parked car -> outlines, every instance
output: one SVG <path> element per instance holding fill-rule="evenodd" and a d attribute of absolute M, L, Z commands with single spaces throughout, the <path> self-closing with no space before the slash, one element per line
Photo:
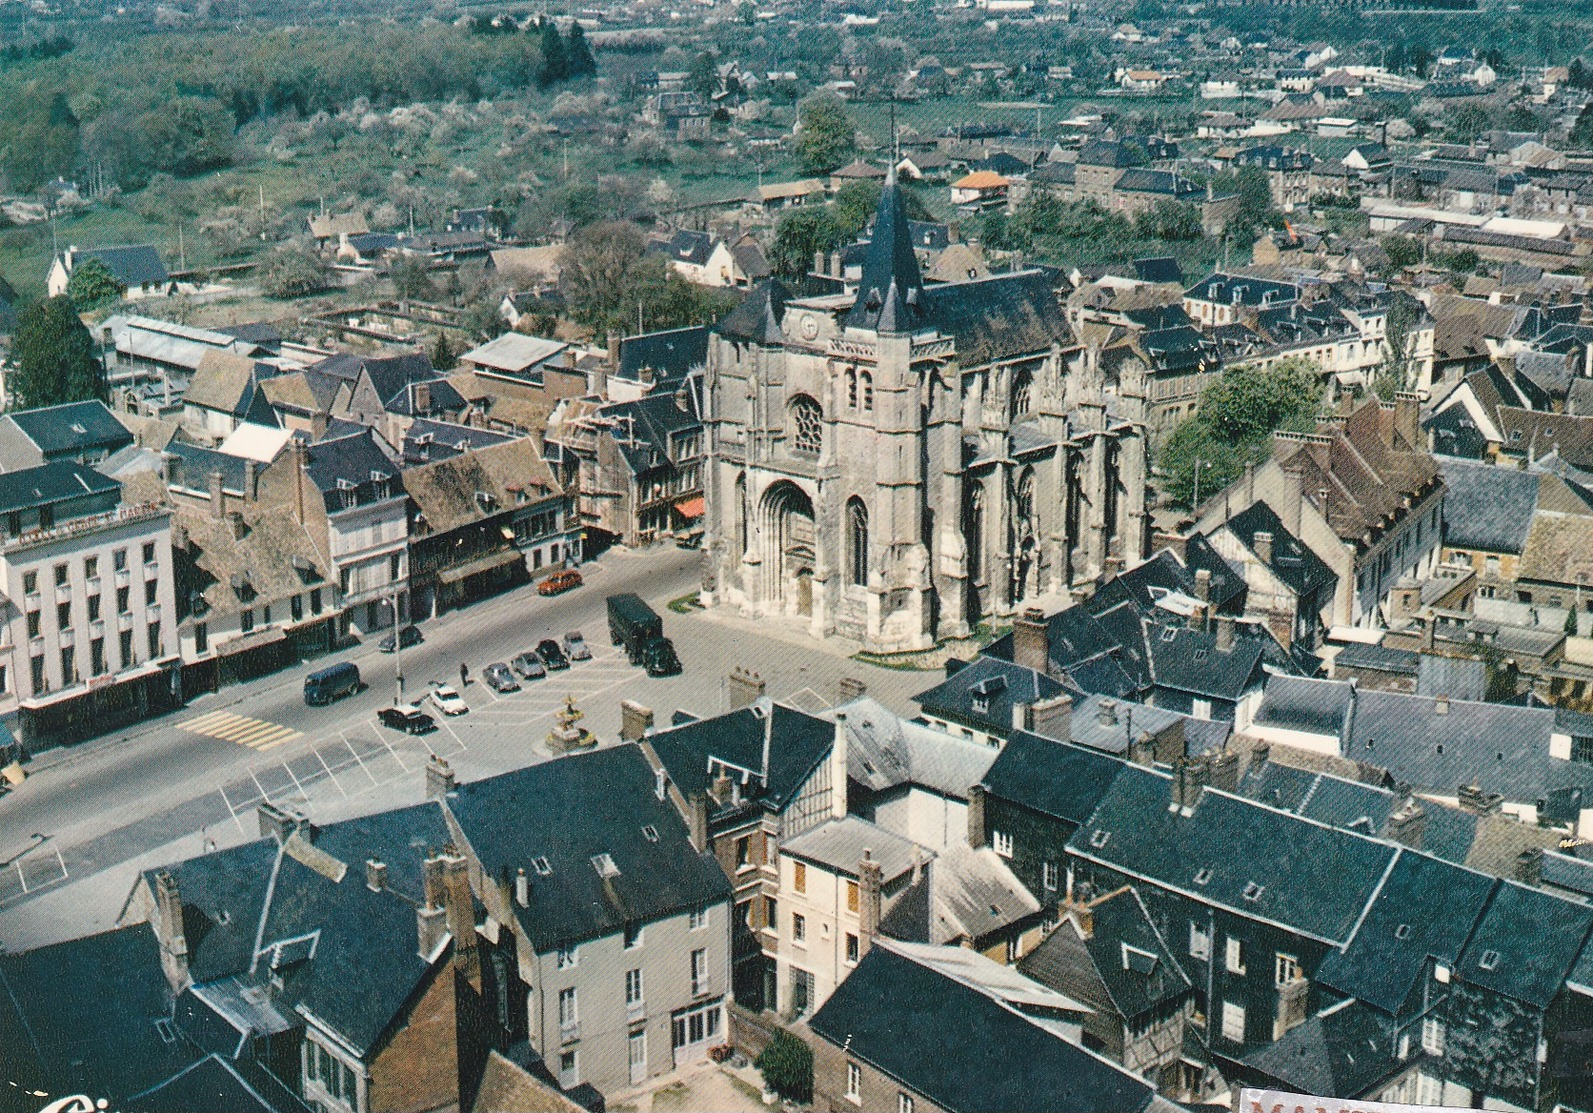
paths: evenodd
<path fill-rule="evenodd" d="M 544 596 L 554 596 L 573 589 L 582 586 L 583 579 L 580 573 L 573 569 L 567 569 L 552 574 L 538 584 L 538 593 Z"/>
<path fill-rule="evenodd" d="M 387 653 L 394 653 L 400 648 L 407 648 L 420 643 L 423 639 L 421 633 L 417 626 L 409 625 L 402 628 L 395 634 L 391 633 L 380 642 L 379 647 L 380 652 Z"/>
<path fill-rule="evenodd" d="M 457 688 L 446 684 L 435 684 L 430 693 L 430 699 L 434 706 L 442 713 L 449 716 L 461 715 L 469 712 L 469 707 L 462 698 Z"/>
<path fill-rule="evenodd" d="M 563 636 L 563 648 L 571 661 L 582 661 L 592 659 L 592 654 L 580 631 L 570 631 Z"/>
<path fill-rule="evenodd" d="M 484 682 L 495 691 L 501 693 L 507 693 L 520 690 L 520 685 L 513 672 L 508 665 L 501 663 L 494 663 L 488 665 L 483 671 Z"/>
<path fill-rule="evenodd" d="M 363 687 L 358 667 L 350 662 L 342 662 L 312 672 L 304 679 L 304 699 L 307 705 L 320 706 L 356 693 Z"/>
<path fill-rule="evenodd" d="M 415 735 L 430 733 L 437 729 L 435 721 L 415 704 L 401 704 L 381 709 L 378 713 L 378 720 L 386 727 Z"/>
<path fill-rule="evenodd" d="M 566 669 L 570 667 L 570 663 L 558 642 L 552 639 L 545 639 L 538 644 L 536 651 L 549 671 Z"/>
<path fill-rule="evenodd" d="M 511 662 L 511 666 L 518 675 L 525 679 L 540 679 L 547 675 L 547 668 L 534 650 L 527 650 L 515 656 Z"/>

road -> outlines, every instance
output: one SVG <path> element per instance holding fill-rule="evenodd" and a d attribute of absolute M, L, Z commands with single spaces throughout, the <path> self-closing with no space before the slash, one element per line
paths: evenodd
<path fill-rule="evenodd" d="M 137 869 L 257 837 L 256 805 L 263 799 L 297 808 L 322 822 L 415 802 L 423 793 L 423 767 L 433 752 L 448 759 L 462 781 L 523 767 L 551 756 L 545 742 L 556 712 L 572 694 L 591 728 L 605 744 L 617 738 L 622 698 L 652 707 L 661 726 L 678 707 L 703 716 L 725 708 L 724 679 L 734 665 L 754 669 L 769 682 L 769 694 L 817 710 L 834 701 L 841 676 L 859 677 L 894 711 L 909 712 L 909 695 L 934 682 L 934 676 L 872 668 L 769 624 L 728 626 L 706 617 L 675 615 L 663 605 L 697 587 L 700 554 L 666 547 L 641 553 L 613 552 L 583 567 L 586 586 L 547 600 L 526 587 L 423 624 L 424 643 L 401 654 L 408 698 L 420 697 L 432 680 L 457 684 L 460 661 L 469 663 L 473 682 L 464 690 L 470 713 L 439 720 L 438 732 L 418 739 L 376 726 L 373 715 L 394 700 L 394 657 L 363 646 L 326 660 L 354 660 L 368 686 L 363 693 L 322 709 L 302 703 L 302 670 L 290 670 L 198 698 L 184 709 L 104 739 L 40 755 L 28 780 L 0 800 L 0 944 L 13 949 L 109 927 Z M 605 597 L 634 590 L 657 608 L 686 668 L 677 678 L 649 678 L 608 644 Z M 478 680 L 484 666 L 575 628 L 584 631 L 595 658 L 500 697 Z M 103 875 L 108 881 L 96 892 L 88 880 Z"/>

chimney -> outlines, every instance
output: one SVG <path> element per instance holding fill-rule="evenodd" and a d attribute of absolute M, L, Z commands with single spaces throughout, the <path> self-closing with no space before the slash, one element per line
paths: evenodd
<path fill-rule="evenodd" d="M 841 678 L 838 684 L 839 696 L 839 702 L 847 703 L 861 698 L 867 694 L 867 684 L 857 677 L 846 676 Z"/>
<path fill-rule="evenodd" d="M 459 971 L 472 983 L 479 983 L 480 972 L 474 904 L 470 887 L 467 859 L 450 844 L 444 851 L 442 862 L 444 901 L 448 929 L 454 940 L 454 957 Z"/>
<path fill-rule="evenodd" d="M 222 520 L 225 514 L 224 491 L 224 477 L 220 471 L 212 471 L 208 478 L 208 496 L 211 519 L 218 521 Z"/>
<path fill-rule="evenodd" d="M 1501 809 L 1503 798 L 1501 794 L 1486 792 L 1477 783 L 1460 786 L 1458 792 L 1458 805 L 1462 810 L 1474 815 L 1481 816 L 1497 814 Z"/>
<path fill-rule="evenodd" d="M 160 870 L 155 877 L 155 930 L 161 949 L 162 967 L 174 994 L 182 992 L 190 982 L 188 963 L 188 949 L 182 904 L 177 882 L 168 870 Z"/>
<path fill-rule="evenodd" d="M 1069 899 L 1064 901 L 1064 912 L 1073 918 L 1077 925 L 1082 938 L 1087 941 L 1093 937 L 1093 915 L 1095 903 L 1087 901 L 1076 903 Z"/>
<path fill-rule="evenodd" d="M 1210 598 L 1211 573 L 1208 569 L 1202 568 L 1195 571 L 1195 589 L 1197 598 L 1204 604 L 1209 604 Z"/>
<path fill-rule="evenodd" d="M 448 761 L 435 755 L 428 762 L 426 768 L 426 799 L 440 801 L 455 790 L 456 786 L 455 776 Z"/>
<path fill-rule="evenodd" d="M 308 448 L 301 439 L 293 438 L 289 464 L 294 470 L 295 498 L 295 518 L 302 526 L 306 520 L 306 503 L 307 471 L 309 464 Z"/>
<path fill-rule="evenodd" d="M 1514 879 L 1523 884 L 1536 887 L 1542 883 L 1542 865 L 1544 852 L 1541 847 L 1533 847 L 1524 850 L 1517 856 L 1514 867 Z"/>
<path fill-rule="evenodd" d="M 841 279 L 844 275 L 844 269 L 842 259 L 842 252 L 835 251 L 830 254 L 829 260 L 830 266 L 830 277 L 834 279 Z"/>
<path fill-rule="evenodd" d="M 226 516 L 230 535 L 235 542 L 242 541 L 248 532 L 243 514 L 237 511 L 230 511 Z"/>
<path fill-rule="evenodd" d="M 269 836 L 275 839 L 279 845 L 285 843 L 295 832 L 308 827 L 308 820 L 302 814 L 281 808 L 267 801 L 262 801 L 257 806 L 257 814 L 259 833 L 262 837 Z"/>
<path fill-rule="evenodd" d="M 622 717 L 620 736 L 623 741 L 636 742 L 643 738 L 654 725 L 654 714 L 651 709 L 634 701 L 626 699 L 621 701 L 621 711 Z"/>
<path fill-rule="evenodd" d="M 1148 731 L 1141 731 L 1133 740 L 1130 747 L 1128 756 L 1131 763 L 1148 768 L 1154 766 L 1156 758 L 1156 738 Z"/>
<path fill-rule="evenodd" d="M 1100 725 L 1109 727 L 1117 724 L 1119 720 L 1117 712 L 1117 703 L 1115 699 L 1103 698 L 1098 705 L 1098 721 Z"/>
<path fill-rule="evenodd" d="M 1173 799 L 1169 809 L 1189 814 L 1199 801 L 1208 781 L 1209 767 L 1205 759 L 1177 758 L 1174 763 Z"/>
<path fill-rule="evenodd" d="M 1386 838 L 1415 850 L 1421 850 L 1429 815 L 1413 796 L 1407 796 L 1389 817 L 1386 824 L 1384 833 Z"/>
<path fill-rule="evenodd" d="M 693 846 L 700 854 L 708 848 L 708 818 L 707 801 L 701 793 L 693 793 L 690 799 L 690 840 Z"/>
<path fill-rule="evenodd" d="M 1297 468 L 1291 467 L 1283 471 L 1284 489 L 1281 508 L 1279 514 L 1285 529 L 1297 538 L 1301 535 L 1301 518 L 1303 503 L 1303 473 Z"/>
<path fill-rule="evenodd" d="M 1181 535 L 1157 531 L 1154 535 L 1152 541 L 1152 553 L 1164 549 L 1171 550 L 1180 563 L 1187 566 L 1188 560 L 1188 538 Z"/>
<path fill-rule="evenodd" d="M 1394 410 L 1394 430 L 1404 442 L 1407 450 L 1422 448 L 1422 442 L 1419 424 L 1419 396 L 1413 392 L 1397 391 L 1395 395 Z"/>
<path fill-rule="evenodd" d="M 830 757 L 831 767 L 830 774 L 833 818 L 841 819 L 847 815 L 848 807 L 847 791 L 849 755 L 849 736 L 847 728 L 847 715 L 843 712 L 837 712 L 835 719 L 832 750 Z"/>
<path fill-rule="evenodd" d="M 759 674 L 736 665 L 728 676 L 728 694 L 729 710 L 734 711 L 750 706 L 766 694 L 766 684 Z"/>
<path fill-rule="evenodd" d="M 1435 715 L 1447 715 L 1450 710 L 1450 703 L 1448 695 L 1438 695 L 1434 701 L 1433 710 Z"/>
<path fill-rule="evenodd" d="M 732 779 L 722 771 L 719 776 L 715 777 L 711 782 L 709 792 L 710 797 L 720 806 L 724 806 L 730 799 L 732 792 Z"/>
<path fill-rule="evenodd" d="M 826 257 L 824 251 L 815 251 L 813 256 L 812 269 L 812 273 L 816 275 L 824 275 L 826 272 Z"/>
<path fill-rule="evenodd" d="M 531 882 L 525 870 L 522 866 L 517 871 L 514 881 L 514 901 L 517 906 L 523 908 L 529 908 Z"/>
<path fill-rule="evenodd" d="M 948 656 L 944 663 L 944 674 L 947 679 L 955 675 L 967 666 L 971 662 L 954 656 Z"/>
<path fill-rule="evenodd" d="M 981 784 L 975 784 L 969 789 L 968 814 L 968 840 L 970 847 L 979 848 L 985 846 L 987 834 L 985 818 L 986 788 Z"/>
<path fill-rule="evenodd" d="M 253 460 L 246 460 L 244 464 L 244 500 L 251 503 L 257 500 L 258 493 L 258 473 L 259 467 L 257 462 Z"/>
<path fill-rule="evenodd" d="M 1038 608 L 1027 608 L 1013 625 L 1013 657 L 1016 664 L 1043 674 L 1047 671 L 1048 659 L 1048 630 L 1043 611 Z"/>
<path fill-rule="evenodd" d="M 1229 652 L 1234 648 L 1236 623 L 1232 616 L 1226 615 L 1217 616 L 1215 647 L 1220 652 Z"/>
<path fill-rule="evenodd" d="M 865 847 L 859 869 L 859 959 L 867 954 L 878 931 L 881 917 L 881 866 L 873 858 L 869 849 Z"/>
<path fill-rule="evenodd" d="M 1050 699 L 1040 700 L 1033 704 L 1030 710 L 1030 730 L 1035 734 L 1061 741 L 1068 741 L 1071 737 L 1071 723 L 1073 704 L 1071 697 L 1064 693 Z"/>
<path fill-rule="evenodd" d="M 387 867 L 385 863 L 375 858 L 367 858 L 365 862 L 366 882 L 367 888 L 374 892 L 381 892 L 386 888 L 387 880 Z"/>
<path fill-rule="evenodd" d="M 431 961 L 448 935 L 448 923 L 444 877 L 444 864 L 440 855 L 432 852 L 423 861 L 423 901 L 417 908 L 418 955 L 424 960 Z"/>
<path fill-rule="evenodd" d="M 1208 754 L 1206 758 L 1208 769 L 1208 782 L 1213 788 L 1232 793 L 1237 792 L 1238 772 L 1238 756 L 1236 752 L 1224 749 Z"/>
<path fill-rule="evenodd" d="M 1271 566 L 1273 560 L 1273 533 L 1266 531 L 1256 531 L 1253 535 L 1253 549 L 1261 563 Z"/>
<path fill-rule="evenodd" d="M 1252 770 L 1258 769 L 1266 765 L 1270 756 L 1270 744 L 1263 741 L 1257 741 L 1252 745 L 1250 766 Z"/>

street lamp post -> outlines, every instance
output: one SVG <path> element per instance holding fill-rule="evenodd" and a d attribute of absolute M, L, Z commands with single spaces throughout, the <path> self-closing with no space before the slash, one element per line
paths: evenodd
<path fill-rule="evenodd" d="M 386 599 L 393 611 L 393 628 L 395 671 L 395 706 L 404 704 L 404 679 L 402 669 L 402 631 L 399 607 L 399 595 L 396 591 Z"/>
<path fill-rule="evenodd" d="M 1200 476 L 1202 468 L 1212 466 L 1211 462 L 1204 462 L 1197 456 L 1194 461 L 1194 484 L 1191 508 L 1192 512 L 1198 515 L 1199 509 L 1199 494 Z"/>

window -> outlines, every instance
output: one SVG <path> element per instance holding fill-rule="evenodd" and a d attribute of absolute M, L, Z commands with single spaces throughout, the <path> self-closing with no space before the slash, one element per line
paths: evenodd
<path fill-rule="evenodd" d="M 628 1006 L 640 1005 L 643 1001 L 643 974 L 640 968 L 627 970 L 625 977 L 625 999 Z"/>
<path fill-rule="evenodd" d="M 848 1061 L 846 1065 L 846 1084 L 845 1097 L 856 1103 L 861 1104 L 860 1092 L 861 1082 L 861 1074 L 860 1067 L 854 1062 Z"/>
<path fill-rule="evenodd" d="M 62 602 L 57 604 L 57 621 L 58 629 L 63 630 L 67 630 L 72 627 L 71 608 L 70 602 Z"/>
<path fill-rule="evenodd" d="M 848 912 L 855 914 L 859 911 L 860 896 L 858 882 L 849 880 L 846 883 L 846 903 Z"/>
<path fill-rule="evenodd" d="M 868 581 L 869 540 L 868 511 L 861 499 L 854 497 L 847 502 L 847 558 L 848 584 L 856 586 L 866 586 Z"/>
<path fill-rule="evenodd" d="M 74 647 L 64 647 L 60 652 L 61 673 L 63 685 L 70 685 L 76 682 L 75 653 Z"/>
<path fill-rule="evenodd" d="M 37 571 L 26 571 L 23 576 L 24 594 L 35 594 L 38 590 Z"/>
<path fill-rule="evenodd" d="M 98 578 L 98 558 L 93 556 L 85 558 L 84 571 L 85 579 L 90 580 Z"/>
<path fill-rule="evenodd" d="M 1222 1014 L 1222 1034 L 1225 1039 L 1238 1043 L 1243 1043 L 1245 1036 L 1245 1008 L 1232 1002 L 1224 1002 Z"/>
<path fill-rule="evenodd" d="M 126 614 L 130 613 L 130 588 L 125 586 L 116 588 L 116 605 L 118 614 Z"/>
<path fill-rule="evenodd" d="M 127 570 L 127 549 L 116 550 L 113 554 L 113 569 L 118 572 Z"/>
<path fill-rule="evenodd" d="M 1445 1027 L 1443 1021 L 1436 1017 L 1429 1016 L 1423 1019 L 1421 1038 L 1423 1052 L 1435 1056 L 1443 1056 L 1445 1048 Z"/>
<path fill-rule="evenodd" d="M 68 564 L 56 564 L 53 569 L 55 586 L 62 587 L 68 585 L 69 575 L 69 569 Z"/>
<path fill-rule="evenodd" d="M 858 935 L 847 933 L 845 939 L 845 960 L 848 965 L 855 965 L 860 960 L 860 941 Z"/>
<path fill-rule="evenodd" d="M 1479 962 L 1480 969 L 1487 971 L 1492 971 L 1496 969 L 1501 958 L 1500 952 L 1493 950 L 1485 950 Z"/>
<path fill-rule="evenodd" d="M 558 1000 L 559 1021 L 561 1029 L 569 1029 L 574 1027 L 578 1024 L 577 992 L 574 986 L 560 990 Z"/>
<path fill-rule="evenodd" d="M 689 929 L 693 931 L 705 929 L 709 922 L 709 906 L 700 906 L 693 909 L 690 914 Z"/>
<path fill-rule="evenodd" d="M 997 830 L 992 832 L 992 844 L 995 851 L 1000 857 L 1013 858 L 1013 839 L 1010 833 Z"/>
<path fill-rule="evenodd" d="M 100 621 L 101 617 L 101 611 L 102 599 L 100 595 L 93 595 L 88 597 L 87 604 L 88 619 L 91 623 Z"/>
<path fill-rule="evenodd" d="M 1110 839 L 1110 832 L 1105 830 L 1094 830 L 1089 839 L 1091 847 L 1098 849 L 1105 847 Z"/>
<path fill-rule="evenodd" d="M 37 611 L 29 611 L 27 614 L 27 632 L 29 638 L 36 638 L 41 636 L 41 612 Z"/>
<path fill-rule="evenodd" d="M 30 660 L 32 688 L 34 694 L 37 695 L 48 691 L 45 671 L 45 661 L 43 656 L 34 656 Z"/>
<path fill-rule="evenodd" d="M 399 579 L 401 574 L 401 554 L 397 553 L 392 553 L 389 558 L 389 581 L 395 581 Z"/>
<path fill-rule="evenodd" d="M 119 632 L 119 652 L 121 668 L 125 669 L 130 667 L 135 663 L 133 651 L 133 635 L 131 629 Z"/>
<path fill-rule="evenodd" d="M 1017 372 L 1014 376 L 1012 390 L 1012 414 L 1014 418 L 1024 416 L 1030 411 L 1032 390 L 1032 375 L 1026 370 Z"/>
<path fill-rule="evenodd" d="M 96 638 L 91 640 L 91 675 L 100 676 L 106 672 L 106 664 L 103 638 Z"/>
<path fill-rule="evenodd" d="M 1213 875 L 1213 871 L 1209 868 L 1204 867 L 1197 870 L 1193 879 L 1195 885 L 1204 887 L 1208 885 Z"/>
<path fill-rule="evenodd" d="M 1005 960 L 1008 965 L 1015 965 L 1020 957 L 1020 939 L 1016 936 L 1011 936 L 1006 940 L 1005 949 L 1006 958 Z"/>
<path fill-rule="evenodd" d="M 255 626 L 255 621 L 253 609 L 245 609 L 240 614 L 240 628 L 242 632 L 246 634 L 252 632 Z"/>
<path fill-rule="evenodd" d="M 1226 940 L 1225 966 L 1228 971 L 1237 974 L 1244 974 L 1245 970 L 1242 941 L 1230 935 Z"/>
<path fill-rule="evenodd" d="M 863 371 L 859 376 L 861 388 L 861 409 L 866 412 L 872 412 L 874 405 L 874 391 L 872 377 L 869 372 Z"/>
<path fill-rule="evenodd" d="M 799 395 L 791 403 L 789 409 L 791 428 L 792 448 L 795 453 L 818 456 L 822 445 L 823 418 L 820 405 L 809 396 Z"/>
<path fill-rule="evenodd" d="M 1210 936 L 1203 927 L 1191 921 L 1189 935 L 1189 953 L 1191 957 L 1203 960 L 1210 960 Z"/>
<path fill-rule="evenodd" d="M 736 863 L 738 870 L 750 866 L 750 837 L 742 837 L 737 839 L 735 845 Z"/>
<path fill-rule="evenodd" d="M 323 608 L 321 588 L 313 588 L 310 593 L 310 606 L 312 615 L 321 615 Z"/>
<path fill-rule="evenodd" d="M 151 624 L 146 627 L 148 652 L 150 658 L 156 658 L 162 654 L 161 633 L 159 624 Z"/>
<path fill-rule="evenodd" d="M 143 563 L 148 564 L 153 563 L 156 558 L 156 545 L 152 542 L 145 542 L 142 548 L 142 555 Z"/>
<path fill-rule="evenodd" d="M 1293 956 L 1277 952 L 1275 956 L 1275 984 L 1280 987 L 1284 986 L 1299 979 L 1300 973 L 1298 960 Z"/>
<path fill-rule="evenodd" d="M 578 964 L 579 960 L 578 947 L 561 948 L 557 951 L 556 964 L 558 970 L 574 969 Z"/>
<path fill-rule="evenodd" d="M 561 1088 L 567 1090 L 579 1085 L 578 1051 L 573 1049 L 560 1052 L 558 1081 Z"/>
<path fill-rule="evenodd" d="M 1254 902 L 1259 899 L 1266 887 L 1250 881 L 1246 886 L 1243 892 L 1243 899 Z"/>
<path fill-rule="evenodd" d="M 627 924 L 623 930 L 623 948 L 628 950 L 641 946 L 643 941 L 643 926 Z"/>
<path fill-rule="evenodd" d="M 1059 886 L 1059 868 L 1058 863 L 1051 861 L 1044 861 L 1042 868 L 1042 880 L 1043 888 L 1048 891 L 1056 891 Z"/>
<path fill-rule="evenodd" d="M 848 404 L 851 408 L 856 409 L 859 403 L 857 372 L 855 368 L 849 368 L 846 373 Z"/>
<path fill-rule="evenodd" d="M 195 623 L 194 629 L 196 652 L 203 654 L 208 651 L 208 631 L 206 622 Z"/>
<path fill-rule="evenodd" d="M 708 992 L 708 975 L 707 952 L 705 948 L 692 950 L 690 957 L 690 967 L 691 983 L 693 996 L 699 996 Z"/>
<path fill-rule="evenodd" d="M 672 1046 L 677 1049 L 715 1038 L 720 1031 L 722 1007 L 716 1003 L 676 1015 L 672 1019 Z"/>
<path fill-rule="evenodd" d="M 793 913 L 791 922 L 792 936 L 794 942 L 799 943 L 805 943 L 806 937 L 806 924 L 805 917 L 801 914 L 797 913 Z"/>
<path fill-rule="evenodd" d="M 805 894 L 807 883 L 807 868 L 805 863 L 799 861 L 793 863 L 793 891 L 799 894 Z"/>
<path fill-rule="evenodd" d="M 359 1108 L 358 1077 L 354 1070 L 338 1059 L 322 1046 L 309 1040 L 305 1045 L 305 1072 L 307 1080 L 316 1084 L 333 1100 L 349 1108 Z"/>
<path fill-rule="evenodd" d="M 145 602 L 146 606 L 151 606 L 156 604 L 158 599 L 158 590 L 159 584 L 158 580 L 149 580 L 145 582 Z"/>
<path fill-rule="evenodd" d="M 904 1092 L 899 1092 L 898 1097 L 898 1113 L 914 1113 L 914 1101 L 912 1097 Z"/>

